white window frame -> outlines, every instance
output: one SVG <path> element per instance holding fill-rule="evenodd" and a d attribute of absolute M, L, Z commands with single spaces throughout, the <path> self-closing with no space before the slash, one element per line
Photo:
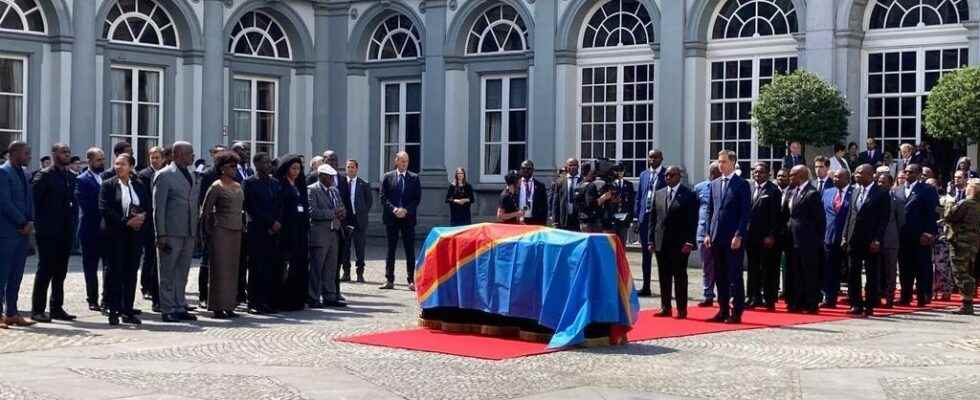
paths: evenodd
<path fill-rule="evenodd" d="M 25 57 L 0 53 L 0 59 L 14 60 L 22 62 L 22 76 L 23 88 L 22 93 L 0 92 L 0 95 L 12 97 L 21 97 L 21 130 L 4 129 L 0 128 L 0 133 L 9 134 L 14 134 L 18 136 L 15 140 L 26 141 L 29 102 L 28 101 L 29 90 L 28 71 L 28 64 L 29 60 Z"/>
<path fill-rule="evenodd" d="M 366 51 L 366 60 L 369 62 L 382 62 L 417 59 L 424 57 L 421 39 L 417 34 L 418 30 L 414 25 L 414 21 L 406 15 L 400 14 L 395 14 L 381 21 L 372 32 Z M 402 49 L 398 50 L 398 57 L 386 59 L 381 57 L 385 44 L 393 40 L 393 36 L 397 33 L 402 33 L 406 34 L 408 38 Z M 379 43 L 375 38 L 377 33 L 381 28 L 386 27 L 384 23 L 393 18 L 404 18 L 408 20 L 410 25 L 406 27 L 399 26 L 396 30 L 389 30 Z M 403 57 L 404 47 L 412 45 L 416 48 L 416 57 Z M 377 43 L 379 47 L 376 56 L 371 51 L 371 43 Z"/>
<path fill-rule="evenodd" d="M 154 10 L 151 10 L 150 15 L 139 11 L 125 12 L 121 13 L 115 20 L 107 21 L 110 25 L 109 30 L 105 36 L 105 39 L 113 43 L 118 43 L 156 48 L 162 48 L 171 49 L 180 48 L 180 34 L 175 21 L 169 11 L 155 0 L 151 0 L 157 9 L 158 8 L 166 15 L 169 20 L 169 25 L 160 26 L 150 17 Z M 127 22 L 129 18 L 137 18 L 142 20 L 145 24 L 143 30 L 148 29 L 154 29 L 156 32 L 161 44 L 157 45 L 139 42 L 139 38 L 143 32 L 133 33 L 134 37 L 132 41 L 113 40 L 114 33 L 121 25 L 126 24 L 125 28 L 129 29 Z M 172 26 L 174 31 L 175 45 L 171 46 L 164 44 L 164 37 L 160 31 L 168 26 Z M 118 7 L 118 0 L 112 0 L 112 7 Z"/>
<path fill-rule="evenodd" d="M 5 13 L 17 12 L 21 18 L 24 28 L 21 30 L 17 30 L 0 28 L 0 31 L 4 32 L 23 33 L 37 35 L 46 35 L 48 30 L 48 21 L 41 5 L 42 0 L 35 0 L 35 8 L 25 12 L 12 0 L 0 0 L 10 6 Z M 44 26 L 44 31 L 33 31 L 29 29 L 25 15 L 36 9 L 36 10 L 40 15 Z M 2 20 L 3 15 L 0 15 L 0 20 Z M 6 58 L 10 58 L 8 57 L 4 56 Z"/>
<path fill-rule="evenodd" d="M 523 17 L 519 9 L 506 3 L 500 3 L 493 5 L 481 13 L 477 18 L 486 18 L 488 25 L 483 31 L 477 34 L 474 30 L 476 22 L 471 23 L 466 36 L 466 47 L 465 56 L 485 56 L 523 53 L 530 50 L 530 40 L 527 22 L 523 20 Z M 497 51 L 491 52 L 484 52 L 480 50 L 484 41 L 489 37 L 493 37 L 493 27 L 502 24 L 506 24 L 512 29 L 512 33 L 518 33 L 522 44 L 522 49 L 518 50 L 505 50 L 503 46 L 499 46 Z M 487 14 L 491 11 L 500 7 L 511 7 L 515 12 L 516 18 L 513 20 L 502 19 L 491 21 L 487 18 Z M 477 48 L 475 52 L 468 52 L 469 41 L 474 40 L 473 36 L 477 36 Z M 522 28 L 517 23 L 518 19 L 526 26 Z M 504 45 L 507 43 L 498 43 L 498 45 Z"/>
<path fill-rule="evenodd" d="M 792 35 L 778 35 L 752 38 L 736 39 L 719 39 L 708 42 L 705 69 L 706 73 L 704 82 L 705 92 L 704 105 L 705 103 L 703 136 L 705 164 L 717 158 L 717 154 L 711 154 L 711 105 L 718 101 L 711 99 L 711 73 L 712 63 L 751 59 L 753 64 L 752 102 L 754 107 L 759 95 L 759 59 L 797 57 L 798 68 L 802 68 L 801 59 L 798 44 Z M 751 133 L 751 156 L 748 161 L 750 165 L 758 162 L 759 146 L 756 128 L 750 124 Z M 740 161 L 744 161 L 746 156 L 739 154 Z M 742 171 L 744 175 L 750 171 Z"/>
<path fill-rule="evenodd" d="M 279 53 L 277 46 L 278 41 L 273 40 L 267 29 L 263 29 L 255 26 L 247 27 L 243 25 L 241 30 L 237 33 L 229 38 L 231 42 L 228 47 L 227 52 L 232 55 L 236 56 L 256 58 L 272 60 L 292 60 L 294 55 L 294 50 L 288 34 L 283 25 L 275 18 L 271 15 L 260 10 L 253 10 L 246 13 L 261 14 L 270 19 L 271 23 L 269 27 L 275 24 L 284 35 L 279 41 L 285 41 L 287 49 L 289 53 L 289 57 L 282 57 Z M 236 52 L 235 49 L 241 40 L 249 40 L 244 36 L 252 31 L 261 34 L 264 40 L 269 42 L 276 55 L 271 57 L 257 54 L 258 48 L 253 47 L 250 41 L 249 44 L 253 51 L 252 54 Z M 240 26 L 244 14 L 234 23 Z"/>
<path fill-rule="evenodd" d="M 511 142 L 509 138 L 510 112 L 517 111 L 523 111 L 528 114 L 525 123 L 530 124 L 529 114 L 531 82 L 528 74 L 522 73 L 498 74 L 481 76 L 480 105 L 480 159 L 479 172 L 480 182 L 491 183 L 503 183 L 507 172 L 507 166 L 510 160 L 509 149 L 510 144 L 517 144 L 522 142 Z M 510 82 L 514 79 L 525 79 L 527 83 L 528 97 L 525 101 L 527 106 L 523 108 L 511 108 L 510 103 Z M 501 134 L 499 142 L 486 142 L 486 113 L 498 110 L 501 114 Z M 501 168 L 501 174 L 489 174 L 485 172 L 486 145 L 501 145 L 501 154 L 500 158 Z M 498 80 L 502 80 L 501 87 L 501 109 L 487 110 L 486 99 L 486 84 L 488 80 Z M 523 143 L 525 147 L 525 154 L 530 155 L 527 138 L 531 134 L 527 128 Z"/>
<path fill-rule="evenodd" d="M 394 145 L 398 145 L 398 151 L 405 151 L 407 145 L 418 145 L 421 153 L 421 131 L 419 141 L 410 143 L 406 142 L 407 117 L 410 115 L 419 115 L 421 124 L 422 107 L 417 111 L 407 111 L 407 88 L 409 84 L 419 84 L 421 96 L 421 80 L 417 79 L 407 79 L 405 80 L 390 80 L 382 81 L 380 87 L 380 128 L 380 170 L 383 174 L 391 169 L 386 164 L 390 161 L 391 155 L 386 151 L 387 147 Z M 387 103 L 386 92 L 385 88 L 389 85 L 398 85 L 399 89 L 399 110 L 396 112 L 390 112 L 386 109 Z M 390 115 L 397 115 L 399 123 L 399 131 L 396 138 L 397 142 L 386 142 L 386 118 Z"/>
<path fill-rule="evenodd" d="M 921 107 L 922 97 L 929 95 L 925 90 L 925 51 L 968 48 L 970 52 L 975 51 L 968 38 L 969 31 L 961 24 L 946 24 L 912 28 L 895 28 L 867 30 L 861 53 L 861 100 L 859 105 L 860 125 L 860 139 L 862 143 L 868 139 L 869 117 L 869 101 L 872 97 L 869 93 L 868 80 L 870 67 L 869 58 L 871 54 L 886 52 L 904 52 L 913 51 L 917 52 L 916 63 L 916 122 L 916 143 L 922 140 L 922 116 Z M 911 93 L 877 95 L 874 97 L 911 97 Z M 864 28 L 869 28 L 871 13 L 871 6 L 865 14 Z M 892 155 L 897 158 L 897 154 Z"/>
<path fill-rule="evenodd" d="M 124 70 L 132 76 L 131 92 L 133 97 L 125 100 L 119 100 L 111 99 L 111 94 L 109 95 L 110 113 L 114 104 L 128 104 L 130 108 L 130 123 L 131 131 L 124 134 L 111 132 L 112 128 L 112 121 L 109 122 L 109 137 L 110 143 L 115 139 L 122 139 L 131 144 L 134 149 L 140 149 L 138 142 L 142 140 L 154 140 L 158 146 L 163 144 L 164 97 L 165 79 L 164 70 L 160 68 L 120 64 L 113 64 L 110 68 L 110 76 L 113 70 Z M 158 102 L 139 101 L 139 74 L 144 71 L 156 73 L 158 77 Z M 139 106 L 156 106 L 158 110 L 157 121 L 157 136 L 145 135 L 138 133 L 139 123 Z"/>
<path fill-rule="evenodd" d="M 248 109 L 239 108 L 235 108 L 233 103 L 231 109 L 232 113 L 237 112 L 248 112 L 250 116 L 250 136 L 248 142 L 253 152 L 257 151 L 257 144 L 272 145 L 272 152 L 269 156 L 274 158 L 278 155 L 279 141 L 280 118 L 282 111 L 279 104 L 280 86 L 280 79 L 250 75 L 235 75 L 231 77 L 232 81 L 238 80 L 250 82 L 250 104 Z M 259 110 L 257 108 L 258 96 L 257 87 L 259 82 L 273 83 L 274 93 L 273 103 L 275 108 L 275 111 Z M 261 141 L 257 140 L 258 113 L 271 113 L 273 116 L 274 125 L 273 123 L 272 141 Z"/>

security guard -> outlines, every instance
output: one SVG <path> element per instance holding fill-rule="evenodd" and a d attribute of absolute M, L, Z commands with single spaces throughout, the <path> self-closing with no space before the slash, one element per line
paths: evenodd
<path fill-rule="evenodd" d="M 974 315 L 973 300 L 976 283 L 972 272 L 980 243 L 980 179 L 975 178 L 970 180 L 967 186 L 965 199 L 948 208 L 945 214 L 944 219 L 948 227 L 948 240 L 951 246 L 950 252 L 954 276 L 961 291 L 963 304 L 956 314 L 969 315 Z"/>

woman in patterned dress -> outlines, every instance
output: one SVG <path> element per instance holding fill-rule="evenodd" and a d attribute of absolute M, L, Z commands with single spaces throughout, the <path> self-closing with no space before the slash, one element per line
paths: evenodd
<path fill-rule="evenodd" d="M 946 234 L 946 224 L 942 220 L 938 221 L 940 233 L 933 244 L 932 253 L 932 258 L 934 270 L 933 289 L 934 299 L 948 301 L 956 287 L 953 279 L 949 251 L 949 246 Z M 940 199 L 940 203 L 937 209 L 938 216 L 945 215 L 945 210 L 955 204 L 955 199 L 948 195 L 943 195 Z M 939 190 L 940 185 L 936 179 L 928 179 L 927 183 Z"/>

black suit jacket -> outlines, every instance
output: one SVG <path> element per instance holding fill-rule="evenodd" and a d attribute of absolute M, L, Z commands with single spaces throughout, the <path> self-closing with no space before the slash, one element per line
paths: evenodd
<path fill-rule="evenodd" d="M 366 227 L 370 210 L 373 204 L 373 198 L 371 189 L 368 183 L 360 177 L 356 178 L 356 183 L 355 204 L 351 204 L 350 197 L 351 186 L 348 181 L 348 177 L 343 177 L 337 176 L 338 184 L 337 185 L 344 208 L 348 211 L 346 215 L 345 224 L 358 227 Z"/>
<path fill-rule="evenodd" d="M 418 175 L 410 171 L 405 171 L 404 186 L 403 190 L 399 190 L 397 169 L 385 174 L 382 180 L 380 191 L 380 196 L 383 207 L 382 220 L 385 225 L 391 225 L 398 221 L 393 212 L 395 208 L 406 208 L 407 214 L 403 220 L 410 225 L 415 225 L 417 221 L 417 208 L 421 200 L 421 187 Z"/>
<path fill-rule="evenodd" d="M 826 216 L 823 208 L 822 195 L 809 183 L 794 203 L 793 197 L 797 194 L 793 192 L 784 205 L 787 209 L 786 212 L 789 217 L 788 222 L 788 229 L 792 238 L 793 248 L 806 254 L 811 253 L 816 256 L 824 242 L 824 233 L 826 225 Z"/>
<path fill-rule="evenodd" d="M 883 245 L 885 230 L 889 222 L 892 202 L 889 191 L 874 184 L 869 186 L 865 199 L 860 208 L 856 207 L 860 189 L 855 187 L 852 195 L 849 219 L 845 236 L 849 252 L 868 253 L 870 242 L 877 241 Z"/>
<path fill-rule="evenodd" d="M 883 151 L 880 149 L 876 149 L 873 156 L 869 154 L 867 150 L 860 153 L 858 159 L 857 165 L 859 166 L 863 164 L 869 164 L 875 167 L 877 167 L 881 165 L 883 161 Z"/>
<path fill-rule="evenodd" d="M 690 243 L 696 247 L 696 235 L 700 205 L 697 197 L 693 191 L 684 185 L 678 185 L 673 200 L 666 210 L 666 215 L 662 216 L 657 215 L 657 208 L 655 203 L 649 215 L 650 226 L 648 239 L 649 243 L 657 243 L 657 230 L 661 231 L 664 235 L 659 241 L 660 245 L 655 249 L 659 252 L 664 251 L 675 252 L 680 250 L 685 243 Z M 666 196 L 667 187 L 657 190 L 658 195 Z"/>
<path fill-rule="evenodd" d="M 253 175 L 245 180 L 243 187 L 244 197 L 244 207 L 248 217 L 247 228 L 248 232 L 263 233 L 269 231 L 276 222 L 282 222 L 282 207 L 280 196 L 281 187 L 278 181 L 271 176 L 266 179 L 262 179 L 257 175 Z"/>
<path fill-rule="evenodd" d="M 781 192 L 775 184 L 771 182 L 765 182 L 760 193 L 755 193 L 759 190 L 757 185 L 753 180 L 750 184 L 752 192 L 752 199 L 750 219 L 748 230 L 748 239 L 749 243 L 756 243 L 760 242 L 770 235 L 776 238 L 780 232 L 782 196 Z"/>
<path fill-rule="evenodd" d="M 122 188 L 118 176 L 117 176 L 102 182 L 99 198 L 99 207 L 106 230 L 111 239 L 115 235 L 123 234 L 132 230 L 126 225 L 130 218 L 130 214 L 123 214 L 122 197 Z M 137 177 L 131 177 L 130 184 L 133 192 L 139 199 L 139 203 L 138 207 L 144 211 L 148 210 L 152 203 L 152 199 L 146 186 Z M 153 219 L 148 219 L 141 228 L 141 232 L 147 230 L 147 223 Z M 146 217 L 150 217 L 149 212 Z"/>
<path fill-rule="evenodd" d="M 525 224 L 532 225 L 544 225 L 547 223 L 548 215 L 548 198 L 547 189 L 544 184 L 537 180 L 532 178 L 534 188 L 533 191 L 531 217 L 524 219 Z"/>
<path fill-rule="evenodd" d="M 157 171 L 150 167 L 146 167 L 138 173 L 139 181 L 148 192 L 151 190 L 154 176 Z M 145 206 L 141 203 L 141 208 L 147 212 L 147 219 L 144 225 L 144 232 L 148 226 L 150 231 L 152 231 L 153 224 L 153 218 L 152 199 L 150 199 Z"/>
<path fill-rule="evenodd" d="M 784 157 L 782 167 L 785 168 L 791 168 L 797 165 L 805 165 L 806 161 L 802 154 L 798 156 L 788 155 Z"/>
<path fill-rule="evenodd" d="M 35 214 L 35 227 L 37 237 L 67 239 L 72 240 L 77 229 L 78 217 L 78 206 L 75 196 L 77 182 L 75 176 L 66 169 L 60 170 L 53 167 L 48 167 L 38 172 L 34 177 L 32 186 Z"/>

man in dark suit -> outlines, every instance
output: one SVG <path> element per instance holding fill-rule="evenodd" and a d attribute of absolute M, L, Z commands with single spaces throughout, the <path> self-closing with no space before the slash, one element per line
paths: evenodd
<path fill-rule="evenodd" d="M 557 181 L 554 190 L 553 218 L 556 228 L 571 231 L 579 231 L 578 211 L 575 201 L 575 194 L 579 186 L 582 182 L 582 178 L 579 174 L 579 160 L 570 157 L 565 164 L 565 175 Z"/>
<path fill-rule="evenodd" d="M 537 225 L 544 226 L 547 222 L 548 217 L 547 190 L 544 184 L 534 178 L 535 167 L 533 161 L 526 160 L 521 163 L 520 175 L 521 174 L 518 205 L 524 213 L 524 223 L 528 225 Z"/>
<path fill-rule="evenodd" d="M 904 188 L 905 199 L 905 224 L 901 227 L 900 238 L 900 270 L 901 292 L 900 305 L 911 305 L 913 286 L 917 288 L 917 298 L 919 307 L 927 305 L 932 297 L 932 280 L 933 276 L 931 258 L 933 241 L 938 233 L 937 210 L 939 199 L 937 191 L 929 185 L 921 182 L 922 168 L 919 164 L 911 164 L 906 167 L 907 182 Z"/>
<path fill-rule="evenodd" d="M 834 171 L 834 187 L 825 190 L 821 198 L 826 223 L 824 239 L 824 255 L 821 266 L 823 269 L 822 276 L 823 308 L 836 308 L 837 299 L 840 290 L 841 272 L 846 260 L 846 256 L 842 244 L 843 233 L 848 216 L 852 194 L 849 171 L 841 169 Z"/>
<path fill-rule="evenodd" d="M 356 278 L 359 283 L 365 282 L 363 275 L 365 264 L 365 246 L 369 215 L 373 202 L 371 189 L 368 183 L 358 176 L 359 166 L 358 161 L 351 159 L 346 162 L 346 177 L 339 177 L 338 187 L 345 210 L 349 210 L 346 215 L 345 224 L 354 228 L 352 233 L 348 237 L 348 242 L 342 245 L 349 249 L 353 244 L 356 264 Z M 344 252 L 345 256 L 342 261 L 343 273 L 340 281 L 350 281 L 351 251 Z"/>
<path fill-rule="evenodd" d="M 819 256 L 826 222 L 820 194 L 810 183 L 809 170 L 803 164 L 793 168 L 790 173 L 790 185 L 794 188 L 787 197 L 784 206 L 784 212 L 788 217 L 787 227 L 792 241 L 792 246 L 789 250 L 789 263 L 786 271 L 788 287 L 784 290 L 789 311 L 816 314 L 818 310 L 819 285 L 817 272 L 820 267 Z"/>
<path fill-rule="evenodd" d="M 157 256 L 154 245 L 154 233 L 152 201 L 147 201 L 145 205 L 140 205 L 146 215 L 142 231 L 144 236 L 141 272 L 140 279 L 142 295 L 151 301 L 155 312 L 159 312 L 159 290 Z M 149 165 L 138 173 L 137 177 L 146 189 L 152 188 L 153 179 L 157 171 L 161 170 L 164 166 L 163 147 L 153 146 L 148 151 Z M 205 288 L 198 291 L 206 291 Z"/>
<path fill-rule="evenodd" d="M 247 179 L 255 175 L 255 171 L 249 166 L 249 160 L 251 160 L 250 144 L 248 142 L 238 141 L 232 144 L 232 149 L 239 157 L 239 163 L 236 169 L 237 171 L 235 180 L 239 183 L 243 183 Z M 247 232 L 243 232 L 242 237 L 242 243 L 240 249 L 239 282 L 238 290 L 239 288 L 238 301 L 243 302 L 248 300 L 247 292 L 249 287 L 247 278 L 249 269 L 248 256 L 248 236 Z M 202 189 L 206 194 L 207 188 L 202 186 Z M 275 169 L 271 164 L 271 159 L 270 164 L 271 171 Z M 267 155 L 267 157 L 274 157 L 274 155 Z"/>
<path fill-rule="evenodd" d="M 608 218 L 612 223 L 613 229 L 624 245 L 627 243 L 628 231 L 635 217 L 634 213 L 635 209 L 635 192 L 633 184 L 625 176 L 625 167 L 621 162 L 614 166 L 617 179 L 613 182 L 615 197 L 605 205 Z"/>
<path fill-rule="evenodd" d="M 275 312 L 273 304 L 275 292 L 283 274 L 283 260 L 274 244 L 279 240 L 281 208 L 279 196 L 280 190 L 279 182 L 272 176 L 271 159 L 267 153 L 255 153 L 253 161 L 258 173 L 246 178 L 244 186 L 244 208 L 248 217 L 247 229 L 248 242 L 261 244 L 250 251 L 247 263 L 249 279 L 248 298 L 248 312 L 254 314 L 265 314 Z"/>
<path fill-rule="evenodd" d="M 125 141 L 121 141 L 113 144 L 113 161 L 117 157 L 122 154 L 128 154 L 133 155 L 133 150 L 132 146 L 129 142 Z M 109 168 L 101 172 L 100 178 L 101 178 L 100 182 L 110 179 L 116 175 L 114 168 Z"/>
<path fill-rule="evenodd" d="M 774 311 L 779 289 L 779 252 L 776 247 L 777 236 L 781 230 L 780 223 L 781 192 L 777 186 L 769 180 L 770 172 L 767 162 L 759 162 L 753 167 L 752 200 L 751 213 L 746 246 L 748 262 L 747 297 L 749 301 L 747 306 L 751 308 L 765 306 L 769 311 Z"/>
<path fill-rule="evenodd" d="M 30 160 L 31 148 L 26 142 L 14 141 L 4 150 L 8 159 L 0 167 L 0 301 L 4 306 L 2 311 L 4 318 L 0 323 L 0 328 L 11 326 L 29 326 L 36 323 L 31 320 L 20 316 L 17 304 L 31 236 L 34 230 L 34 207 L 31 188 L 24 169 Z"/>
<path fill-rule="evenodd" d="M 386 283 L 379 289 L 393 289 L 395 277 L 395 253 L 400 237 L 405 253 L 408 287 L 410 291 L 415 291 L 414 280 L 415 246 L 414 242 L 415 228 L 417 220 L 417 209 L 421 199 L 421 188 L 419 177 L 414 173 L 408 170 L 409 156 L 406 152 L 402 151 L 395 155 L 394 164 L 396 169 L 385 174 L 382 180 L 380 197 L 384 208 L 382 217 L 386 230 L 387 245 L 386 264 Z"/>
<path fill-rule="evenodd" d="M 857 161 L 858 165 L 865 164 L 871 164 L 874 168 L 882 165 L 884 158 L 883 151 L 877 149 L 877 141 L 873 138 L 868 138 L 866 142 L 867 146 L 867 150 L 860 153 Z"/>
<path fill-rule="evenodd" d="M 634 214 L 638 220 L 638 231 L 642 254 L 642 263 L 643 285 L 638 294 L 642 296 L 652 296 L 650 288 L 652 254 L 649 250 L 649 244 L 648 236 L 650 229 L 650 222 L 648 218 L 653 205 L 654 193 L 666 186 L 665 169 L 662 165 L 663 155 L 660 150 L 655 149 L 649 151 L 647 155 L 647 168 L 640 175 L 634 201 Z"/>
<path fill-rule="evenodd" d="M 78 176 L 75 196 L 78 202 L 81 215 L 78 233 L 82 250 L 83 272 L 85 282 L 88 307 L 90 311 L 101 311 L 99 293 L 99 266 L 101 261 L 105 269 L 107 245 L 107 240 L 102 224 L 102 215 L 99 209 L 99 193 L 103 180 L 100 176 L 103 172 L 105 160 L 103 151 L 96 147 L 92 147 L 86 153 L 88 168 Z"/>
<path fill-rule="evenodd" d="M 651 230 L 649 236 L 651 243 L 650 251 L 656 252 L 661 298 L 661 311 L 654 315 L 661 317 L 671 317 L 671 297 L 672 289 L 676 297 L 677 319 L 685 319 L 687 315 L 688 286 L 687 269 L 689 255 L 694 250 L 699 208 L 698 200 L 694 192 L 680 183 L 683 173 L 681 167 L 669 166 L 665 172 L 666 187 L 655 192 L 654 206 L 650 211 Z"/>
<path fill-rule="evenodd" d="M 789 154 L 787 154 L 783 160 L 782 167 L 789 169 L 797 165 L 804 165 L 806 161 L 802 154 L 802 146 L 800 142 L 794 141 L 789 144 Z"/>
<path fill-rule="evenodd" d="M 32 319 L 38 322 L 49 322 L 53 319 L 62 320 L 74 320 L 76 316 L 68 314 L 63 308 L 64 300 L 64 281 L 67 275 L 69 258 L 78 220 L 78 208 L 75 196 L 76 178 L 67 169 L 71 156 L 71 149 L 66 144 L 56 144 L 52 147 L 51 156 L 53 161 L 52 166 L 41 170 L 35 177 L 33 184 L 34 209 L 36 210 L 36 235 L 39 262 L 33 289 Z M 50 314 L 45 313 L 49 286 L 51 287 Z"/>
<path fill-rule="evenodd" d="M 202 206 L 206 195 L 207 191 L 216 180 L 218 180 L 220 172 L 214 168 L 213 163 L 217 154 L 227 150 L 226 146 L 218 144 L 212 147 L 209 152 L 212 160 L 212 165 L 207 167 L 201 175 L 200 194 L 198 201 L 198 207 Z M 199 293 L 199 303 L 202 308 L 208 308 L 206 304 L 208 297 L 210 255 L 207 246 L 203 246 L 201 254 L 201 259 L 199 267 L 198 283 Z M 199 229 L 203 232 L 203 225 Z"/>
<path fill-rule="evenodd" d="M 737 161 L 735 151 L 723 150 L 718 155 L 718 161 L 722 176 L 712 182 L 707 218 L 710 222 L 710 230 L 705 240 L 705 246 L 711 249 L 716 271 L 716 282 L 720 311 L 709 321 L 740 324 L 745 298 L 742 265 L 744 254 L 743 238 L 747 236 L 748 227 L 751 214 L 751 191 L 747 182 L 734 172 Z M 733 308 L 729 307 L 731 299 L 734 299 Z"/>
<path fill-rule="evenodd" d="M 854 171 L 856 184 L 843 237 L 843 247 L 849 257 L 848 280 L 848 295 L 850 306 L 849 314 L 871 316 L 880 299 L 880 254 L 884 240 L 885 232 L 891 216 L 891 197 L 888 189 L 879 187 L 874 180 L 874 168 L 869 164 L 863 164 Z M 868 285 L 862 285 L 862 271 L 866 271 Z M 867 292 L 862 299 L 862 287 L 867 287 Z"/>
<path fill-rule="evenodd" d="M 818 156 L 814 158 L 813 167 L 816 177 L 813 182 L 814 188 L 821 194 L 834 187 L 834 179 L 830 174 L 830 164 L 828 159 L 823 156 Z"/>

